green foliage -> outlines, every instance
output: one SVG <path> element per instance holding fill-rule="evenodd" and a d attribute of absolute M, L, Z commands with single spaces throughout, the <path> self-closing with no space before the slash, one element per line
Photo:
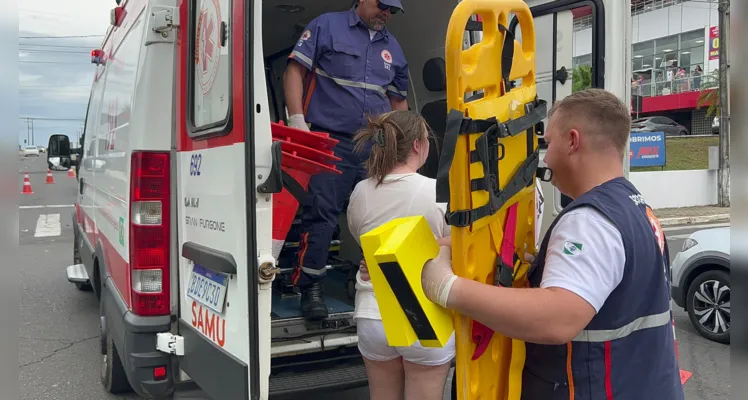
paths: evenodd
<path fill-rule="evenodd" d="M 572 91 L 575 92 L 591 88 L 591 83 L 592 79 L 591 72 L 591 66 L 584 64 L 573 69 L 572 74 L 572 78 L 573 86 Z"/>
<path fill-rule="evenodd" d="M 708 104 L 706 115 L 707 118 L 720 115 L 720 100 L 719 77 L 719 70 L 714 70 L 708 75 L 702 77 L 701 87 L 699 96 L 697 100 L 697 109 L 700 109 L 704 105 Z"/>

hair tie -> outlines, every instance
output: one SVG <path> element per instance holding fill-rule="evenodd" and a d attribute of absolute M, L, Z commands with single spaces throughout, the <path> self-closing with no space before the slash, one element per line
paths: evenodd
<path fill-rule="evenodd" d="M 381 147 L 385 148 L 384 137 L 384 133 L 382 128 L 378 128 L 373 138 L 374 143 L 375 143 Z"/>

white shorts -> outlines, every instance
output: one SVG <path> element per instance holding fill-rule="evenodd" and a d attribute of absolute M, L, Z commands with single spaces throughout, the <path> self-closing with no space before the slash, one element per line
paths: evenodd
<path fill-rule="evenodd" d="M 370 319 L 366 318 L 357 318 L 358 343 L 358 347 L 363 357 L 373 361 L 388 361 L 400 357 L 412 363 L 427 366 L 437 366 L 450 362 L 455 356 L 454 332 L 445 347 L 441 348 L 425 348 L 418 342 L 409 347 L 393 347 L 388 344 L 382 322 L 381 320 Z"/>

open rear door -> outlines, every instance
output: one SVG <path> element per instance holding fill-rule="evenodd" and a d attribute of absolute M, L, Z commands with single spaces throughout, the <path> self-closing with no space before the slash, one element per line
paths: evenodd
<path fill-rule="evenodd" d="M 268 394 L 270 331 L 270 285 L 259 277 L 260 266 L 270 271 L 271 204 L 270 195 L 257 196 L 258 180 L 267 179 L 270 165 L 270 134 L 267 119 L 267 95 L 252 92 L 265 87 L 261 56 L 257 67 L 255 54 L 262 52 L 260 41 L 252 38 L 261 28 L 252 16 L 261 16 L 260 2 L 244 2 L 229 0 L 182 0 L 179 7 L 180 37 L 177 57 L 179 65 L 176 81 L 176 186 L 178 273 L 176 278 L 178 310 L 177 330 L 183 344 L 183 351 L 178 350 L 180 368 L 211 398 L 225 400 L 266 399 Z M 253 103 L 254 98 L 265 99 L 262 105 Z M 268 127 L 258 132 L 257 125 Z"/>
<path fill-rule="evenodd" d="M 592 87 L 604 87 L 605 68 L 606 16 L 612 15 L 605 5 L 612 1 L 598 0 L 527 0 L 534 18 L 537 41 L 536 48 L 537 93 L 539 98 L 547 101 L 549 106 L 576 91 Z M 548 182 L 541 182 L 543 210 L 540 235 L 541 239 L 552 221 L 571 200 Z M 542 166 L 546 146 L 542 136 L 539 141 Z M 516 17 L 511 27 L 520 41 L 521 33 L 516 27 Z M 625 10 L 625 6 L 615 8 Z M 547 117 L 543 122 L 547 124 Z M 620 90 L 613 93 L 619 94 Z"/>

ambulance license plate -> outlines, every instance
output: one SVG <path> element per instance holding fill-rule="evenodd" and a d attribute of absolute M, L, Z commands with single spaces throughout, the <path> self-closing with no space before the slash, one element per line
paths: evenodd
<path fill-rule="evenodd" d="M 220 314 L 222 313 L 228 285 L 228 276 L 205 268 L 195 263 L 190 279 L 186 295 L 195 300 L 203 305 Z"/>

